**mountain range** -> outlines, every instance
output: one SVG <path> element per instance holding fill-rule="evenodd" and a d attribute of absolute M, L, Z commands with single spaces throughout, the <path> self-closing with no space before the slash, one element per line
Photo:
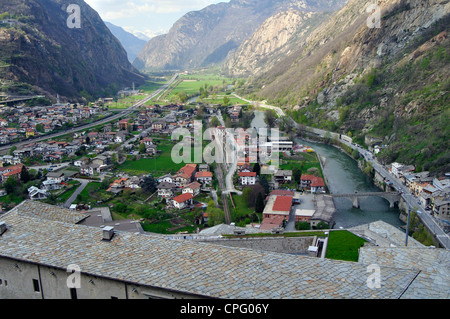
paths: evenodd
<path fill-rule="evenodd" d="M 68 20 L 72 11 L 67 12 L 69 2 L 61 0 L 48 0 L 44 1 L 34 0 L 0 0 L 1 16 L 5 23 L 0 24 L 0 91 L 4 94 L 39 94 L 54 98 L 58 93 L 62 99 L 70 99 L 74 101 L 91 100 L 95 98 L 113 95 L 119 90 L 131 86 L 134 81 L 137 85 L 145 82 L 145 77 L 136 70 L 127 59 L 127 53 L 117 38 L 113 36 L 96 11 L 81 0 L 74 0 L 69 3 L 78 5 L 80 9 L 81 28 L 69 27 Z"/>
<path fill-rule="evenodd" d="M 246 85 L 238 92 L 254 100 L 266 100 L 270 104 L 280 106 L 298 123 L 352 135 L 359 144 L 369 146 L 375 143 L 386 146 L 380 156 L 381 161 L 387 163 L 395 161 L 416 165 L 417 169 L 443 173 L 450 171 L 450 159 L 448 139 L 450 74 L 449 70 L 450 48 L 448 40 L 450 4 L 447 0 L 382 0 L 314 1 L 235 1 L 207 7 L 200 11 L 189 13 L 179 20 L 167 34 L 150 40 L 133 64 L 142 70 L 192 69 L 219 66 L 225 76 L 246 78 Z"/>
<path fill-rule="evenodd" d="M 120 42 L 126 51 L 128 58 L 131 64 L 135 60 L 144 47 L 146 45 L 147 41 L 141 39 L 131 33 L 126 31 L 122 28 L 106 21 L 105 24 L 111 32 Z"/>
<path fill-rule="evenodd" d="M 141 70 L 160 70 L 189 69 L 219 65 L 223 62 L 269 18 L 278 13 L 291 10 L 301 12 L 329 12 L 341 7 L 348 0 L 274 0 L 230 0 L 232 1 L 211 5 L 199 11 L 190 12 L 177 21 L 167 34 L 156 37 L 150 40 L 134 62 L 134 66 Z"/>

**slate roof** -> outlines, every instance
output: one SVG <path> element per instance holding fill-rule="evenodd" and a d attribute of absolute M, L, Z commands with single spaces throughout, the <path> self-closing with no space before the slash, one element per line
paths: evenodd
<path fill-rule="evenodd" d="M 401 297 L 411 299 L 416 298 L 423 299 L 450 298 L 450 250 L 442 249 L 418 248 L 402 248 L 380 247 L 365 247 L 360 250 L 359 262 L 365 264 L 376 264 L 382 267 L 394 267 L 398 269 L 412 269 L 417 272 L 417 277 L 412 283 Z"/>
<path fill-rule="evenodd" d="M 417 270 L 395 268 L 387 266 L 381 268 L 382 288 L 373 290 L 367 287 L 367 266 L 361 263 L 347 262 L 221 246 L 213 244 L 170 240 L 150 235 L 127 233 L 118 231 L 111 242 L 102 241 L 102 229 L 65 222 L 60 220 L 77 220 L 77 214 L 68 210 L 51 208 L 44 204 L 27 201 L 0 217 L 0 222 L 5 222 L 8 229 L 0 238 L 0 256 L 65 269 L 70 264 L 76 264 L 80 266 L 83 273 L 99 277 L 113 279 L 145 286 L 157 287 L 205 297 L 232 299 L 247 299 L 318 298 L 326 299 L 345 298 L 394 298 L 407 295 L 409 287 L 413 287 L 419 291 L 428 289 L 424 280 L 416 284 Z M 439 296 L 447 296 L 447 290 Z M 45 213 L 34 213 L 43 209 Z M 58 218 L 52 217 L 56 213 Z"/>

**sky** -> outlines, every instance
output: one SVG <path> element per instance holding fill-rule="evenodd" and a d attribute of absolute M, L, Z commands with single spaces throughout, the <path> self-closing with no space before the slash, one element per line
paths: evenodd
<path fill-rule="evenodd" d="M 99 13 L 103 20 L 121 27 L 127 31 L 136 34 L 143 33 L 149 38 L 161 34 L 167 33 L 174 23 L 185 14 L 191 11 L 201 10 L 209 5 L 221 2 L 227 2 L 230 0 L 86 0 L 84 1 Z"/>

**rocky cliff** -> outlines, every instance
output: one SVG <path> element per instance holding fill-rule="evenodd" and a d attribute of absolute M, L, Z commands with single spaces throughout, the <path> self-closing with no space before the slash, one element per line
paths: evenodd
<path fill-rule="evenodd" d="M 321 22 L 330 14 L 294 11 L 285 11 L 277 14 L 271 17 L 264 22 L 253 35 L 240 46 L 236 53 L 232 55 L 226 63 L 223 69 L 223 73 L 236 77 L 242 77 L 255 76 L 272 68 L 282 59 L 293 51 L 296 51 L 300 42 Z"/>
<path fill-rule="evenodd" d="M 325 0 L 317 1 L 307 0 L 303 1 L 297 0 L 278 0 L 274 1 L 264 0 L 232 0 L 228 3 L 221 3 L 209 6 L 202 10 L 189 13 L 176 22 L 168 34 L 157 37 L 149 41 L 134 63 L 137 68 L 150 70 L 159 69 L 186 69 L 211 66 L 221 64 L 270 17 L 278 13 L 286 11 L 314 12 L 323 11 L 331 11 L 343 5 L 348 0 Z"/>
<path fill-rule="evenodd" d="M 106 95 L 110 95 L 126 86 L 131 86 L 133 82 L 137 84 L 142 83 L 145 78 L 127 61 L 127 54 L 118 40 L 114 37 L 96 12 L 83 1 L 79 0 L 74 0 L 69 3 L 79 5 L 81 28 L 69 28 L 67 22 L 70 13 L 66 12 L 69 2 L 61 0 L 48 0 L 44 1 L 32 0 L 18 0 L 14 1 L 0 0 L 0 8 L 3 17 L 13 18 L 9 22 L 0 24 L 0 58 L 1 62 L 0 75 L 3 92 L 20 94 L 37 93 L 52 96 L 58 94 L 62 97 L 73 100 L 91 99 Z"/>
<path fill-rule="evenodd" d="M 345 133 L 350 132 L 362 145 L 368 136 L 380 140 L 386 146 L 381 159 L 387 162 L 397 161 L 414 164 L 423 170 L 450 170 L 448 149 L 447 124 L 449 120 L 449 75 L 450 48 L 448 39 L 450 4 L 447 0 L 387 0 L 379 1 L 379 11 L 366 11 L 374 1 L 351 0 L 347 5 L 308 35 L 306 40 L 298 42 L 297 50 L 285 55 L 274 67 L 249 81 L 247 93 L 252 93 L 253 97 L 283 106 L 298 122 Z M 378 13 L 380 26 L 374 25 L 372 19 Z"/>

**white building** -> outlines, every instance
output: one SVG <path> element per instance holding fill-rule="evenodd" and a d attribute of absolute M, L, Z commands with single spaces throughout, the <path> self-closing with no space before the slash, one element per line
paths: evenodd
<path fill-rule="evenodd" d="M 239 175 L 240 184 L 244 186 L 245 185 L 255 185 L 256 183 L 256 176 L 257 178 L 256 172 L 240 172 Z"/>

